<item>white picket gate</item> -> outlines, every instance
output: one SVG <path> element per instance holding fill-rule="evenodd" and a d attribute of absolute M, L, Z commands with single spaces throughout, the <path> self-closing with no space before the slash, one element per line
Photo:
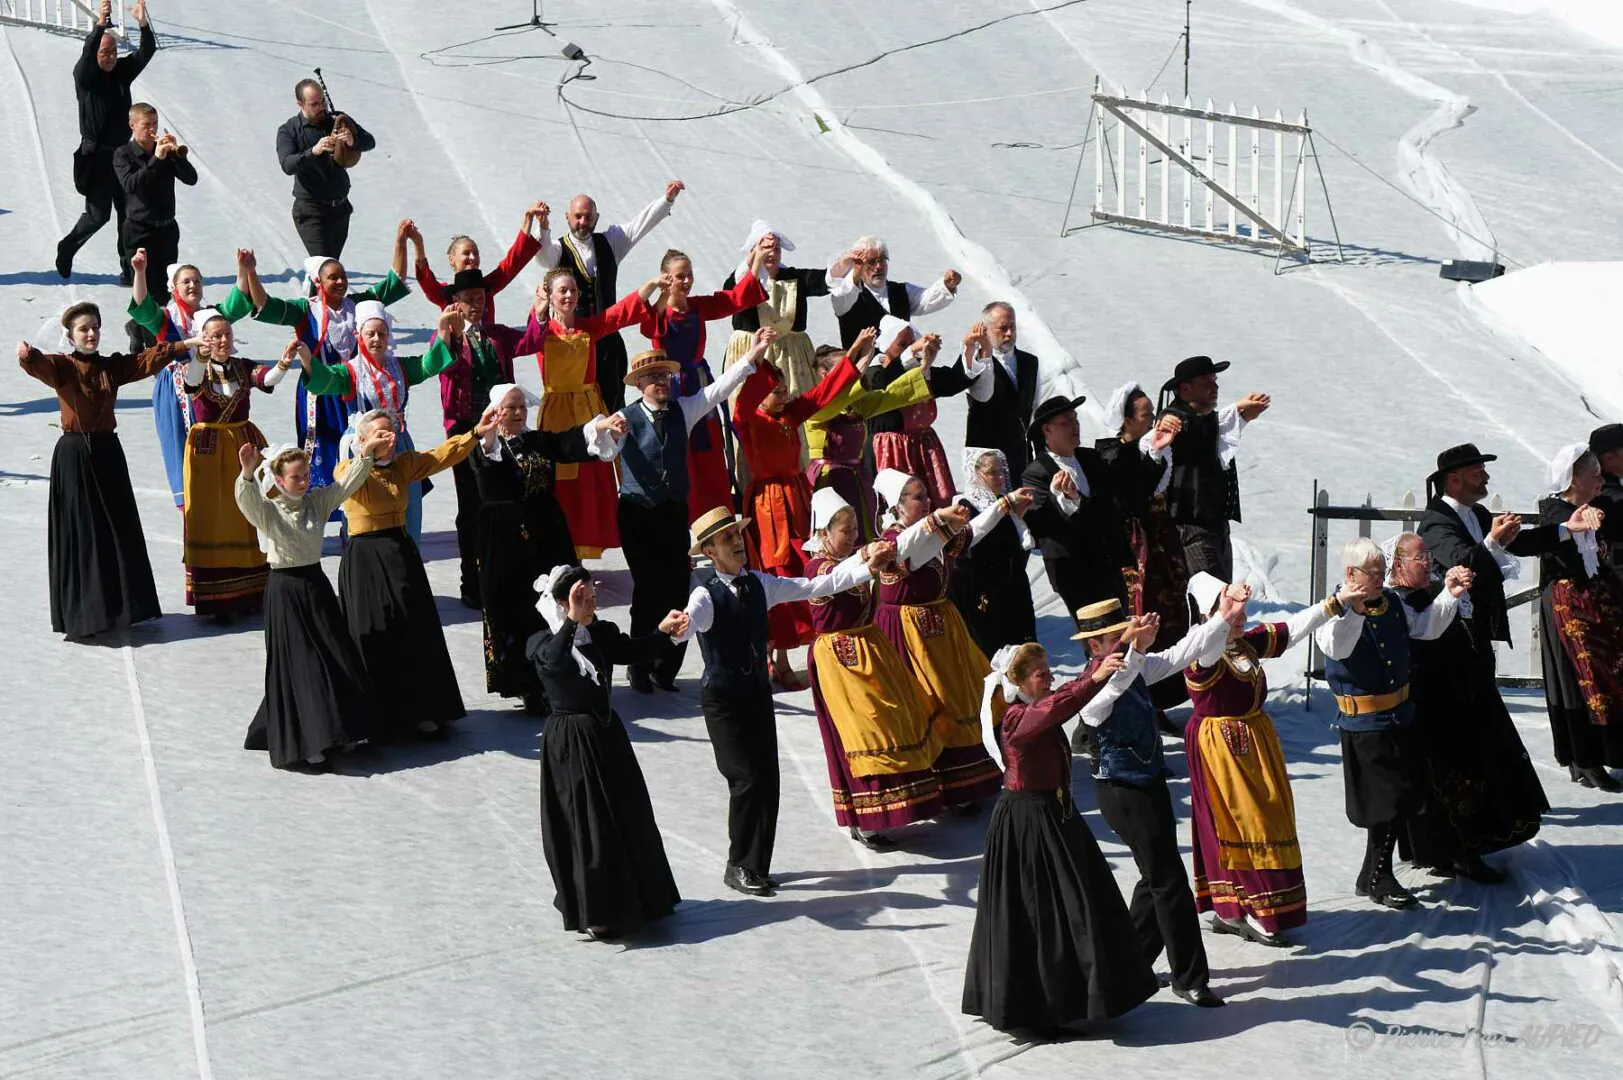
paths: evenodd
<path fill-rule="evenodd" d="M 1095 148 L 1093 222 L 1099 224 L 1117 224 L 1254 246 L 1281 254 L 1309 257 L 1307 159 L 1317 161 L 1305 112 L 1288 122 L 1278 110 L 1270 120 L 1253 108 L 1250 116 L 1241 115 L 1231 103 L 1227 112 L 1218 111 L 1210 100 L 1200 109 L 1186 96 L 1182 105 L 1172 104 L 1164 92 L 1157 103 L 1145 92 L 1133 99 L 1122 89 L 1112 95 L 1096 77 L 1088 139 Z M 1331 211 L 1331 221 L 1340 258 L 1340 240 Z M 1329 209 L 1322 171 L 1317 178 Z"/>
<path fill-rule="evenodd" d="M 0 0 L 0 22 L 41 28 L 77 36 L 85 34 L 96 23 L 99 12 L 99 0 Z M 122 40 L 125 36 L 126 21 L 123 0 L 116 0 L 112 5 L 112 31 Z"/>

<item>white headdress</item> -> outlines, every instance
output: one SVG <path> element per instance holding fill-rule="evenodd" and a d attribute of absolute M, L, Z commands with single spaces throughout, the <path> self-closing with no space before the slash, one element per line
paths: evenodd
<path fill-rule="evenodd" d="M 1119 435 L 1124 424 L 1124 414 L 1127 403 L 1135 391 L 1143 392 L 1140 384 L 1135 381 L 1129 381 L 1113 390 L 1107 402 L 1105 412 L 1107 423 L 1115 424 L 1111 433 Z"/>
<path fill-rule="evenodd" d="M 516 383 L 501 383 L 491 387 L 488 403 L 492 406 L 499 406 L 502 400 L 515 389 L 523 394 L 525 406 L 531 408 L 538 406 L 541 402 L 541 398 L 532 391 Z"/>
<path fill-rule="evenodd" d="M 215 318 L 228 318 L 215 308 L 201 308 L 194 313 L 193 324 L 194 333 L 201 334 L 208 321 Z M 234 340 L 229 354 L 236 355 L 237 349 Z"/>
<path fill-rule="evenodd" d="M 1588 442 L 1579 442 L 1562 447 L 1550 462 L 1547 476 L 1552 492 L 1557 495 L 1564 493 L 1572 484 L 1574 468 L 1577 462 L 1589 452 Z M 1597 573 L 1599 564 L 1599 547 L 1596 535 L 1593 531 L 1569 534 L 1582 559 L 1587 576 L 1592 577 Z"/>
<path fill-rule="evenodd" d="M 875 347 L 877 353 L 885 353 L 904 331 L 913 330 L 915 341 L 919 335 L 916 329 L 908 322 L 895 316 L 886 314 L 882 319 L 877 331 Z M 903 359 L 905 366 L 914 366 L 917 362 L 917 357 L 904 353 Z"/>
<path fill-rule="evenodd" d="M 190 265 L 177 262 L 169 264 L 166 269 L 166 280 L 173 290 L 175 278 L 181 268 L 188 265 Z"/>
<path fill-rule="evenodd" d="M 328 256 L 319 255 L 308 257 L 304 263 L 304 290 L 307 297 L 315 296 L 319 287 L 318 279 L 322 268 L 329 262 L 335 262 L 340 261 Z"/>
<path fill-rule="evenodd" d="M 873 482 L 872 488 L 884 501 L 885 505 L 879 523 L 881 532 L 896 522 L 896 507 L 905 486 L 915 478 L 904 472 L 891 468 L 886 468 L 879 471 Z"/>
<path fill-rule="evenodd" d="M 815 554 L 822 554 L 822 542 L 818 534 L 829 526 L 836 514 L 843 509 L 851 509 L 850 505 L 833 487 L 825 487 L 814 492 L 811 502 L 811 536 L 802 545 L 805 551 Z"/>
<path fill-rule="evenodd" d="M 284 500 L 295 506 L 302 502 L 303 495 L 293 496 L 281 487 L 271 468 L 271 463 L 281 454 L 302 449 L 300 445 L 292 443 L 282 443 L 269 446 L 263 452 L 263 458 L 255 473 L 256 480 L 262 492 L 268 497 L 278 492 Z M 258 544 L 262 552 L 269 553 L 268 542 L 264 532 L 258 534 Z"/>
<path fill-rule="evenodd" d="M 980 511 L 988 510 L 1000 497 L 984 485 L 979 475 L 979 461 L 987 455 L 994 455 L 1005 474 L 1005 495 L 1013 488 L 1014 479 L 1008 475 L 1007 458 L 1001 450 L 978 447 L 964 447 L 962 459 L 964 486 L 959 495 Z M 1022 519 L 1010 513 L 1009 518 L 1013 523 L 1023 548 L 1028 551 L 1034 548 L 1035 542 Z"/>
<path fill-rule="evenodd" d="M 751 226 L 749 235 L 741 250 L 746 257 L 746 265 L 748 255 L 763 238 L 769 234 L 777 236 L 780 250 L 785 251 L 795 251 L 795 244 L 783 233 L 764 220 L 756 219 Z"/>
<path fill-rule="evenodd" d="M 1003 767 L 1003 757 L 997 734 L 997 723 L 994 716 L 993 701 L 994 692 L 1001 690 L 1006 705 L 1028 701 L 1008 675 L 1007 669 L 1019 645 L 1003 645 L 991 659 L 991 670 L 984 680 L 980 716 L 983 739 L 989 755 Z"/>
<path fill-rule="evenodd" d="M 1187 588 L 1188 595 L 1194 599 L 1197 609 L 1197 616 L 1207 616 L 1212 612 L 1218 600 L 1229 585 L 1206 571 L 1199 571 L 1190 577 Z"/>
<path fill-rule="evenodd" d="M 536 581 L 534 586 L 539 594 L 538 607 L 554 635 L 561 632 L 567 615 L 567 607 L 553 598 L 553 590 L 558 581 L 567 573 L 577 568 L 573 565 L 565 563 L 554 567 L 549 573 Z M 596 667 L 581 650 L 581 646 L 591 642 L 588 627 L 577 626 L 572 646 L 572 655 L 581 674 L 595 683 L 599 681 Z"/>
<path fill-rule="evenodd" d="M 391 352 L 393 347 L 392 335 L 394 324 L 394 318 L 382 302 L 375 300 L 365 300 L 356 303 L 354 314 L 355 325 L 358 330 L 368 322 L 374 320 L 382 320 L 390 332 L 391 338 Z"/>

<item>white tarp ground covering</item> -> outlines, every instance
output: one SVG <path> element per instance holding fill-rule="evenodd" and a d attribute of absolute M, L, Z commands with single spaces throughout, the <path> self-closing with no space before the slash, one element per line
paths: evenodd
<path fill-rule="evenodd" d="M 6 754 L 0 797 L 0 1076 L 156 1078 L 1022 1076 L 1117 1072 L 1396 1076 L 1420 1070 L 1501 1076 L 1602 1076 L 1623 1037 L 1617 930 L 1623 802 L 1574 787 L 1553 764 L 1540 698 L 1516 695 L 1511 707 L 1555 805 L 1539 840 L 1512 854 L 1513 882 L 1492 890 L 1403 872 L 1426 908 L 1390 913 L 1351 896 L 1362 837 L 1343 819 L 1339 756 L 1321 690 L 1303 713 L 1297 655 L 1273 665 L 1275 715 L 1291 764 L 1312 909 L 1292 954 L 1207 937 L 1221 1011 L 1195 1010 L 1164 993 L 1091 1042 L 1025 1047 L 958 1014 L 984 818 L 911 829 L 895 854 L 866 853 L 834 828 L 809 694 L 779 696 L 784 791 L 773 900 L 751 900 L 723 889 L 725 798 L 697 712 L 697 649 L 676 697 L 620 695 L 685 903 L 659 932 L 624 947 L 587 944 L 559 930 L 536 822 L 536 722 L 483 693 L 478 620 L 457 603 L 450 484 L 427 499 L 428 562 L 470 715 L 448 744 L 369 755 L 330 777 L 281 775 L 239 745 L 259 695 L 263 645 L 255 622 L 220 631 L 182 613 L 178 519 L 163 486 L 145 384 L 125 391 L 119 416 L 167 618 L 130 634 L 131 647 L 64 645 L 47 631 L 43 515 L 56 405 L 9 363 L 0 372 L 0 663 Z M 564 90 L 574 105 L 635 117 L 700 115 L 1001 16 L 1019 16 L 780 94 L 758 107 L 681 123 L 595 115 L 559 102 L 559 41 L 534 33 L 445 48 L 527 15 L 525 4 L 161 2 L 153 6 L 165 46 L 136 87 L 192 149 L 203 182 L 179 196 L 185 258 L 200 263 L 216 297 L 233 278 L 232 249 L 253 246 L 273 291 L 286 292 L 301 257 L 271 146 L 295 80 L 320 64 L 338 100 L 380 139 L 357 173 L 349 267 L 364 278 L 385 268 L 396 219 L 415 216 L 435 254 L 453 231 L 472 232 L 493 264 L 528 202 L 592 191 L 609 220 L 625 220 L 677 175 L 690 189 L 621 275 L 626 290 L 650 274 L 667 243 L 693 255 L 701 289 L 720 285 L 752 217 L 767 216 L 797 240 L 796 265 L 821 263 L 861 232 L 889 238 L 896 276 L 926 282 L 950 265 L 967 274 L 957 306 L 924 322 L 953 342 L 986 299 L 1017 297 L 1024 344 L 1095 403 L 1128 376 L 1153 385 L 1191 352 L 1233 359 L 1226 395 L 1265 389 L 1276 406 L 1244 436 L 1242 558 L 1281 605 L 1305 599 L 1307 503 L 1315 477 L 1341 502 L 1418 493 L 1437 449 L 1468 439 L 1497 454 L 1493 485 L 1515 509 L 1540 495 L 1544 456 L 1598 424 L 1574 390 L 1588 379 L 1484 328 L 1435 273 L 1441 258 L 1496 250 L 1516 264 L 1615 259 L 1623 56 L 1534 4 L 1424 0 L 1205 0 L 1197 5 L 1192 94 L 1312 116 L 1349 259 L 1272 276 L 1270 258 L 1104 228 L 1058 238 L 1094 74 L 1136 89 L 1155 76 L 1182 23 L 1175 0 L 1094 0 L 1046 12 L 1020 0 L 891 4 L 733 0 L 546 5 L 598 78 Z M 70 181 L 75 41 L 10 27 L 0 30 L 0 135 L 11 154 L 0 206 L 0 315 L 13 336 L 30 336 L 78 297 L 121 312 L 109 228 L 88 245 L 71 287 L 50 271 L 54 243 L 79 212 Z M 1062 661 L 1075 664 L 1063 613 L 1042 586 L 1041 631 Z M 432 310 L 416 296 L 398 305 L 408 353 L 426 341 Z M 291 436 L 289 392 L 253 403 L 271 440 Z M 597 576 L 622 624 L 629 581 L 614 557 Z M 243 324 L 243 351 L 271 359 L 282 332 Z M 1125 889 L 1136 874 L 1077 786 Z M 437 431 L 439 406 L 429 385 L 410 410 L 418 433 Z M 532 270 L 497 305 L 514 322 L 539 276 Z M 962 403 L 946 403 L 940 428 L 950 447 L 961 441 Z M 1398 1026 L 1441 1034 L 1429 1042 L 1384 1035 Z M 813 304 L 817 337 L 834 335 L 826 307 Z M 1149 89 L 1179 90 L 1175 61 Z M 1329 239 L 1323 206 L 1313 207 L 1312 236 Z"/>

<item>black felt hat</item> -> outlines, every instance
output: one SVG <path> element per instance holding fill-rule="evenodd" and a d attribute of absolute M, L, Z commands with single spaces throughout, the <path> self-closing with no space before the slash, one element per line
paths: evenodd
<path fill-rule="evenodd" d="M 446 295 L 453 296 L 464 289 L 487 289 L 484 275 L 479 268 L 468 268 L 457 272 L 452 280 L 446 288 Z"/>
<path fill-rule="evenodd" d="M 1613 423 L 1599 427 L 1590 433 L 1588 443 L 1590 451 L 1598 455 L 1614 450 L 1623 449 L 1623 424 Z"/>
<path fill-rule="evenodd" d="M 1028 428 L 1028 438 L 1040 447 L 1043 442 L 1041 430 L 1043 424 L 1068 411 L 1076 409 L 1086 401 L 1085 395 L 1069 398 L 1062 395 L 1056 395 L 1045 400 L 1034 410 L 1032 420 Z"/>
<path fill-rule="evenodd" d="M 1497 460 L 1497 455 L 1481 453 L 1475 444 L 1467 443 L 1448 448 L 1441 452 L 1436 459 L 1436 470 L 1426 479 L 1428 499 L 1437 491 L 1441 491 L 1441 480 L 1448 473 L 1454 470 Z"/>
<path fill-rule="evenodd" d="M 1176 365 L 1173 376 L 1162 385 L 1162 392 L 1173 391 L 1179 382 L 1191 381 L 1205 375 L 1219 373 L 1226 370 L 1231 366 L 1229 361 L 1214 361 L 1208 356 L 1194 356 L 1181 361 Z"/>

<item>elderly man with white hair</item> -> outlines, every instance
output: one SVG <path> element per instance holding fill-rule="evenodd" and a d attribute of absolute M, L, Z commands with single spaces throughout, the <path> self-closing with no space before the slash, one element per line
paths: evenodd
<path fill-rule="evenodd" d="M 1380 547 L 1366 536 L 1350 540 L 1343 550 L 1344 579 L 1330 602 L 1336 618 L 1315 630 L 1315 641 L 1326 656 L 1325 675 L 1333 691 L 1339 714 L 1332 724 L 1340 730 L 1347 815 L 1351 823 L 1368 831 L 1365 857 L 1355 884 L 1356 893 L 1384 906 L 1404 909 L 1418 902 L 1393 873 L 1393 850 L 1400 833 L 1425 802 L 1418 775 L 1425 753 L 1415 737 L 1414 706 L 1410 699 L 1410 639 L 1429 641 L 1442 635 L 1459 611 L 1459 597 L 1471 586 L 1472 572 L 1460 566 L 1447 570 L 1444 592 L 1420 612 L 1406 605 L 1397 593 L 1386 588 L 1386 559 Z"/>
<path fill-rule="evenodd" d="M 927 287 L 907 282 L 894 281 L 889 278 L 889 254 L 885 241 L 878 236 L 868 235 L 860 238 L 828 270 L 829 293 L 840 330 L 842 348 L 849 348 L 864 329 L 878 327 L 887 314 L 904 322 L 943 309 L 952 302 L 962 277 L 955 269 L 947 269 L 938 281 Z"/>
<path fill-rule="evenodd" d="M 649 203 L 633 220 L 599 230 L 600 216 L 594 199 L 582 193 L 570 201 L 566 216 L 569 232 L 555 240 L 544 226 L 539 233 L 540 249 L 534 259 L 544 270 L 559 266 L 572 270 L 580 289 L 577 317 L 598 316 L 618 299 L 617 277 L 619 266 L 630 250 L 669 215 L 675 200 L 686 187 L 681 180 L 669 180 L 662 195 Z M 599 338 L 595 343 L 598 384 L 607 410 L 614 411 L 625 403 L 628 354 L 618 331 Z"/>

